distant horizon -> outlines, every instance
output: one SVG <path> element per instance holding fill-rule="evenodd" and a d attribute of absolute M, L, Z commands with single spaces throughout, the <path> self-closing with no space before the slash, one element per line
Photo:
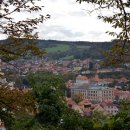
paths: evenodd
<path fill-rule="evenodd" d="M 59 41 L 72 42 L 112 42 L 112 40 L 113 40 L 115 39 L 111 39 L 110 41 L 93 41 L 85 40 L 87 41 L 83 40 L 63 40 L 51 39 L 43 39 L 39 38 L 36 40 L 40 40 L 51 41 Z M 5 40 L 8 38 L 3 38 L 5 39 L 0 39 L 0 41 Z"/>
<path fill-rule="evenodd" d="M 51 39 L 37 39 L 40 40 L 46 40 L 50 41 L 48 40 L 52 41 L 50 40 L 55 41 L 60 41 L 73 42 L 110 42 L 114 39 L 112 39 L 109 41 L 95 41 L 83 40 L 63 40 Z"/>

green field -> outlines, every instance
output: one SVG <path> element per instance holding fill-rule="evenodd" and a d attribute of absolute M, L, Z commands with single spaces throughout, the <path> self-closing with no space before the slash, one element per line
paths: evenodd
<path fill-rule="evenodd" d="M 77 48 L 80 49 L 88 49 L 92 46 L 85 46 L 77 45 Z"/>
<path fill-rule="evenodd" d="M 68 50 L 69 50 L 70 45 L 69 47 L 69 45 L 62 44 L 58 44 L 54 47 L 48 48 L 46 48 L 47 53 L 52 53 L 60 51 L 60 52 L 64 52 Z"/>

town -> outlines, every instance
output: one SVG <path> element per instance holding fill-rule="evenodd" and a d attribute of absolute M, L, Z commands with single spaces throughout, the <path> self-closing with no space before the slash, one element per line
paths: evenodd
<path fill-rule="evenodd" d="M 16 61 L 10 62 L 10 64 L 5 63 L 1 61 L 0 67 L 3 72 L 7 73 L 11 70 L 18 73 L 18 77 L 24 79 L 28 73 L 33 72 L 31 73 L 42 72 L 51 72 L 57 75 L 70 75 L 72 76 L 66 78 L 65 83 L 66 87 L 64 93 L 69 108 L 71 108 L 77 111 L 83 116 L 90 115 L 94 111 L 98 111 L 102 112 L 107 115 L 113 115 L 117 114 L 120 109 L 120 106 L 118 102 L 121 100 L 130 100 L 130 82 L 128 77 L 130 77 L 128 75 L 130 71 L 130 64 L 126 64 L 122 66 L 118 67 L 102 67 L 100 64 L 100 60 L 95 60 L 89 59 L 81 60 L 77 59 L 71 60 L 55 60 L 51 61 L 44 59 L 40 59 L 36 58 L 28 60 L 24 59 L 20 59 Z M 18 87 L 26 90 L 27 91 L 28 89 L 28 85 L 27 81 L 23 81 L 21 84 L 17 84 Z M 6 78 L 2 77 L 0 81 L 2 83 L 7 83 Z M 8 83 L 11 87 L 16 86 L 15 81 L 12 81 L 12 83 Z M 118 77 L 111 77 L 116 73 L 118 73 Z M 104 74 L 107 76 L 102 77 L 100 76 Z M 124 76 L 121 74 L 125 72 Z"/>

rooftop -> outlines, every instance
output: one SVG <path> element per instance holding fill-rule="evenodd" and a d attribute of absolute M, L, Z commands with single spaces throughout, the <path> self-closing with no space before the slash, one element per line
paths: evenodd
<path fill-rule="evenodd" d="M 90 90 L 94 89 L 92 90 L 98 90 L 109 89 L 109 87 L 108 86 L 103 84 L 99 84 L 95 83 L 96 84 L 92 83 L 94 84 L 87 84 L 87 83 L 80 85 L 76 85 L 70 88 L 73 89 L 82 89 L 87 90 L 85 89 Z"/>

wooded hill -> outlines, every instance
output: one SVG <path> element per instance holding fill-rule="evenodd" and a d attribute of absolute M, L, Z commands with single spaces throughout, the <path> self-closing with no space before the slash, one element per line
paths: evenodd
<path fill-rule="evenodd" d="M 50 58 L 48 59 L 83 59 L 87 58 L 98 59 L 103 59 L 102 51 L 107 50 L 112 46 L 112 42 L 96 42 L 80 41 L 64 41 L 48 40 L 39 40 L 38 42 L 38 46 L 41 48 L 46 49 L 44 50 L 48 53 L 47 54 L 46 56 Z"/>
<path fill-rule="evenodd" d="M 41 48 L 47 52 L 45 56 L 46 57 L 47 57 L 51 60 L 56 60 L 63 59 L 61 60 L 78 59 L 84 59 L 88 58 L 97 59 L 102 59 L 104 58 L 102 52 L 109 49 L 112 45 L 112 42 L 97 42 L 81 41 L 65 41 L 49 40 L 38 40 L 37 45 Z M 3 43 L 4 45 L 5 40 L 1 40 L 0 43 Z"/>

